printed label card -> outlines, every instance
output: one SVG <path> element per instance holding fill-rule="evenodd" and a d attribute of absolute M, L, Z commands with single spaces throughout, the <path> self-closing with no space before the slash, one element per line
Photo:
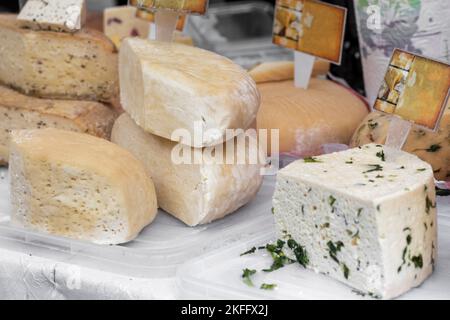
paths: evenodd
<path fill-rule="evenodd" d="M 312 0 L 278 0 L 276 4 L 273 31 L 273 43 L 287 48 L 295 50 L 295 81 L 297 87 L 307 88 L 311 74 L 315 58 L 320 58 L 339 65 L 341 62 L 346 20 L 347 9 L 342 7 L 332 5 L 318 1 Z"/>
<path fill-rule="evenodd" d="M 425 57 L 401 50 L 395 48 L 383 81 L 375 102 L 374 109 L 395 116 L 394 121 L 391 121 L 391 126 L 389 130 L 387 144 L 391 144 L 395 147 L 401 148 L 406 140 L 409 130 L 405 131 L 406 125 L 410 128 L 413 123 L 426 129 L 433 131 L 438 129 L 440 120 L 443 114 L 449 99 L 450 87 L 450 65 L 430 58 Z M 391 141 L 398 141 L 392 144 Z"/>
<path fill-rule="evenodd" d="M 375 103 L 374 109 L 387 113 L 395 115 L 431 130 L 436 130 L 446 105 L 448 97 L 450 85 L 450 65 L 435 60 L 397 49 L 396 49 L 393 54 Z"/>

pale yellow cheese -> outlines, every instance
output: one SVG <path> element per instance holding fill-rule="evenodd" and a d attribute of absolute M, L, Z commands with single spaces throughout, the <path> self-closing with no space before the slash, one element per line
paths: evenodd
<path fill-rule="evenodd" d="M 261 162 L 250 162 L 251 154 L 255 155 L 264 160 L 264 154 L 259 151 L 256 145 L 256 139 L 249 139 L 246 148 L 240 151 L 246 162 L 239 164 L 237 153 L 240 149 L 234 144 L 235 157 L 233 162 L 228 164 L 220 156 L 209 163 L 176 163 L 172 157 L 172 152 L 176 152 L 177 143 L 148 133 L 141 129 L 127 114 L 123 114 L 117 119 L 112 132 L 112 141 L 128 150 L 142 162 L 155 184 L 159 206 L 166 211 L 190 226 L 208 223 L 223 217 L 233 212 L 253 199 L 260 187 L 263 178 L 260 174 Z M 205 157 L 210 154 L 212 149 L 196 149 L 185 146 L 187 154 L 191 154 L 193 161 L 195 152 Z M 227 147 L 223 146 L 225 152 Z"/>
<path fill-rule="evenodd" d="M 11 180 L 11 203 L 12 209 L 11 220 L 13 224 L 41 232 L 94 242 L 100 244 L 117 244 L 133 240 L 143 228 L 154 220 L 157 212 L 157 204 L 154 186 L 151 179 L 147 176 L 143 165 L 127 151 L 108 141 L 88 135 L 55 129 L 13 131 L 12 135 L 10 164 Z"/>
<path fill-rule="evenodd" d="M 223 141 L 226 135 L 226 129 L 247 129 L 256 117 L 260 102 L 260 97 L 255 83 L 247 72 L 227 58 L 205 50 L 178 44 L 145 40 L 134 38 L 128 38 L 123 41 L 119 56 L 119 65 L 121 101 L 123 107 L 144 130 L 168 139 L 178 140 L 171 135 L 178 129 L 184 129 L 194 138 L 196 126 L 202 128 L 203 136 L 198 139 L 181 139 L 182 143 L 197 147 L 214 145 Z"/>

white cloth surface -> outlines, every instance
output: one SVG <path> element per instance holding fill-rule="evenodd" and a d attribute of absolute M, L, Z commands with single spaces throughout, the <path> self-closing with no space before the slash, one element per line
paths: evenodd
<path fill-rule="evenodd" d="M 175 278 L 155 279 L 134 278 L 82 267 L 64 262 L 57 262 L 50 259 L 46 259 L 0 248 L 0 299 L 123 299 L 172 299 L 176 298 L 175 289 Z"/>

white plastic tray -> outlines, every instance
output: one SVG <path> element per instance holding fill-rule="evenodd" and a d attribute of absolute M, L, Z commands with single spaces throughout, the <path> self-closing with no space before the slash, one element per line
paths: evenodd
<path fill-rule="evenodd" d="M 271 198 L 273 192 L 275 177 L 266 177 L 263 186 L 255 199 L 250 203 L 233 214 L 213 223 L 193 228 L 188 227 L 164 212 L 160 211 L 155 221 L 142 232 L 137 239 L 124 245 L 114 246 L 104 246 L 38 233 L 9 225 L 9 189 L 7 169 L 0 169 L 0 247 L 48 258 L 76 262 L 85 266 L 136 277 L 153 278 L 173 277 L 179 265 L 197 256 L 228 245 L 236 241 L 244 241 L 254 237 L 258 233 L 270 232 L 273 228 L 271 209 Z"/>
<path fill-rule="evenodd" d="M 178 269 L 176 281 L 177 285 L 178 297 L 185 299 L 338 299 L 371 299 L 359 295 L 349 287 L 328 277 L 303 268 L 298 264 L 292 264 L 271 273 L 258 272 L 251 278 L 255 287 L 248 287 L 241 279 L 242 271 L 246 268 L 260 270 L 270 267 L 272 259 L 265 250 L 258 250 L 253 254 L 243 256 L 239 255 L 253 247 L 263 246 L 274 241 L 275 237 L 274 231 L 267 233 L 261 233 L 258 237 L 232 245 L 225 249 L 204 255 L 188 262 Z M 432 276 L 419 287 L 413 289 L 398 299 L 450 299 L 450 222 L 450 197 L 439 197 L 438 204 L 439 244 L 437 266 Z M 270 291 L 259 289 L 261 283 L 275 283 L 277 287 Z"/>

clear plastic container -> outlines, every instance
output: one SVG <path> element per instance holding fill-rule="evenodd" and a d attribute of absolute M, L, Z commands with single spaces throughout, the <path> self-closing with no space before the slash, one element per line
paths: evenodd
<path fill-rule="evenodd" d="M 274 187 L 275 177 L 266 177 L 262 187 L 257 196 L 252 202 L 230 215 L 213 223 L 193 228 L 187 226 L 164 212 L 160 212 L 154 222 L 142 231 L 138 238 L 124 245 L 108 246 L 97 245 L 86 242 L 34 232 L 13 226 L 9 222 L 10 218 L 8 177 L 6 169 L 0 169 L 0 247 L 55 260 L 76 262 L 80 265 L 135 277 L 154 278 L 173 277 L 179 265 L 195 257 L 225 246 L 237 241 L 243 241 L 253 238 L 255 234 L 269 232 L 273 229 L 273 218 L 271 212 L 271 199 Z"/>
<path fill-rule="evenodd" d="M 372 299 L 367 296 L 362 296 L 351 288 L 333 279 L 306 269 L 295 263 L 270 273 L 261 272 L 260 270 L 270 267 L 273 260 L 265 249 L 258 250 L 253 254 L 243 256 L 239 255 L 253 247 L 264 246 L 277 240 L 272 230 L 270 233 L 262 233 L 255 238 L 231 245 L 227 248 L 201 256 L 186 263 L 178 269 L 176 282 L 178 298 L 187 299 L 308 299 Z M 438 209 L 441 214 L 438 219 L 439 227 L 439 237 L 438 258 L 435 272 L 420 287 L 413 289 L 398 299 L 450 299 L 450 225 L 445 220 L 450 212 L 450 197 L 438 199 Z M 256 274 L 251 277 L 255 287 L 250 287 L 242 281 L 242 273 L 245 268 L 259 270 Z M 278 285 L 274 290 L 263 290 L 259 288 L 262 283 Z"/>

